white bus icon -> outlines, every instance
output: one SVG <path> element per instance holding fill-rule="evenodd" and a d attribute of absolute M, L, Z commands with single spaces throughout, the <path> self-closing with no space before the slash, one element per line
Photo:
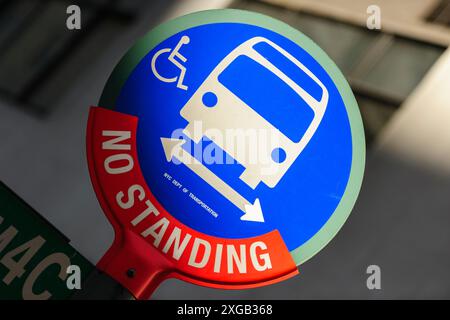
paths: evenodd
<path fill-rule="evenodd" d="M 239 178 L 253 189 L 262 181 L 271 188 L 275 187 L 309 142 L 318 128 L 326 109 L 328 101 L 328 91 L 321 81 L 307 68 L 282 47 L 263 37 L 254 37 L 239 45 L 226 56 L 212 71 L 180 111 L 181 116 L 189 122 L 183 132 L 196 143 L 205 135 L 246 168 Z M 245 103 L 238 94 L 230 89 L 220 81 L 222 74 L 226 73 L 229 68 L 241 58 L 256 64 L 272 77 L 276 78 L 298 101 L 298 105 L 292 105 L 288 108 L 298 108 L 305 105 L 311 115 L 311 119 L 304 128 L 294 133 L 299 139 L 292 139 L 282 132 L 280 125 L 274 125 L 255 110 L 253 105 Z M 257 161 L 249 162 L 247 155 L 238 152 L 223 140 L 216 140 L 214 136 L 207 136 L 211 129 L 225 132 L 230 130 L 265 130 L 269 136 L 257 142 L 258 150 Z M 294 71 L 302 73 L 304 80 L 320 89 L 320 97 L 312 95 L 302 84 L 295 81 L 279 68 L 274 61 L 270 61 L 254 47 L 263 45 L 279 55 L 288 62 L 294 66 Z M 202 135 L 194 134 L 193 123 L 201 121 L 203 130 Z M 245 74 L 249 81 L 242 86 L 252 88 L 252 75 Z M 273 155 L 274 151 L 283 153 L 283 159 L 274 160 Z M 208 95 L 214 98 L 213 104 L 205 105 L 205 99 Z M 259 92 L 266 94 L 274 88 L 259 88 Z M 276 91 L 272 93 L 274 97 L 271 101 L 277 104 L 278 100 Z M 275 111 L 279 113 L 285 112 L 281 109 Z M 292 120 L 287 114 L 286 121 Z M 255 83 L 259 80 L 255 74 Z M 268 171 L 268 166 L 273 169 Z"/>

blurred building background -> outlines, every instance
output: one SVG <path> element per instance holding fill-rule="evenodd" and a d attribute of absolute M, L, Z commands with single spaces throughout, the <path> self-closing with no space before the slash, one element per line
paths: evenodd
<path fill-rule="evenodd" d="M 85 157 L 85 128 L 89 106 L 97 102 L 107 78 L 115 65 L 132 44 L 154 26 L 170 18 L 194 11 L 228 7 L 257 11 L 284 21 L 312 38 L 339 66 L 351 85 L 359 104 L 365 126 L 368 151 L 366 173 L 360 197 L 348 221 L 333 241 L 315 257 L 300 267 L 300 276 L 272 286 L 245 291 L 225 291 L 203 288 L 173 280 L 165 282 L 154 295 L 157 299 L 234 298 L 262 299 L 335 298 L 450 298 L 450 50 L 450 0 L 236 0 L 160 0 L 154 1 L 132 0 L 0 0 L 0 178 L 69 237 L 76 248 L 93 262 L 97 261 L 112 242 L 113 233 L 98 204 L 90 183 Z M 82 11 L 82 30 L 70 31 L 65 28 L 66 9 L 69 4 L 78 4 Z M 380 265 L 382 273 L 382 290 L 369 291 L 366 286 L 366 267 L 372 264 Z M 366 28 L 367 7 L 374 4 L 381 8 L 382 29 L 373 31 Z"/>

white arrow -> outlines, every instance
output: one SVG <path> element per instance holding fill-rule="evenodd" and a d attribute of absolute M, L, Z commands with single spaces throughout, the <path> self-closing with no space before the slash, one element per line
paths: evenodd
<path fill-rule="evenodd" d="M 259 199 L 257 198 L 253 205 L 248 201 L 200 162 L 188 152 L 181 147 L 185 142 L 185 140 L 168 138 L 161 138 L 162 145 L 168 162 L 175 158 L 195 173 L 243 212 L 245 213 L 240 219 L 245 221 L 264 222 L 263 214 Z"/>

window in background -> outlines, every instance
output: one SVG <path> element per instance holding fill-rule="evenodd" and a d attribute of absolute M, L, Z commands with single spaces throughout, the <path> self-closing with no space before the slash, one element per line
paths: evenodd
<path fill-rule="evenodd" d="M 430 68 L 443 52 L 443 48 L 403 38 L 393 37 L 388 45 L 384 46 L 378 58 L 373 60 L 371 64 L 362 72 L 356 75 L 356 80 L 360 84 L 377 91 L 378 95 L 389 97 L 401 103 L 412 92 L 422 79 Z"/>
<path fill-rule="evenodd" d="M 367 50 L 375 40 L 377 33 L 366 30 L 355 26 L 324 18 L 301 13 L 297 13 L 290 24 L 307 35 L 317 43 L 330 57 L 340 68 L 344 74 L 349 74 L 355 64 Z"/>
<path fill-rule="evenodd" d="M 29 0 L 0 0 L 0 94 L 13 102 L 17 105 L 38 114 L 45 114 L 50 111 L 61 94 L 67 90 L 76 77 L 92 60 L 92 52 L 98 54 L 136 17 L 140 9 L 149 2 L 142 0 L 45 0 L 41 1 Z M 67 7 L 72 4 L 78 4 L 82 11 L 82 30 L 70 31 L 66 29 Z"/>

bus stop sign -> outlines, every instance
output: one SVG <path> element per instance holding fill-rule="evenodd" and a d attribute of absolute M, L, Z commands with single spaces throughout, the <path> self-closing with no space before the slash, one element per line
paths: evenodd
<path fill-rule="evenodd" d="M 115 241 L 98 266 L 125 286 L 138 298 L 147 298 L 162 279 L 174 277 L 198 284 L 218 288 L 248 288 L 277 282 L 297 274 L 299 265 L 313 256 L 331 240 L 346 220 L 356 200 L 362 181 L 365 157 L 364 133 L 356 101 L 344 77 L 329 57 L 306 36 L 281 22 L 260 14 L 236 10 L 212 10 L 184 16 L 158 26 L 131 48 L 114 70 L 106 85 L 98 107 L 91 107 L 88 124 L 87 149 L 90 173 L 97 196 L 116 233 Z"/>

